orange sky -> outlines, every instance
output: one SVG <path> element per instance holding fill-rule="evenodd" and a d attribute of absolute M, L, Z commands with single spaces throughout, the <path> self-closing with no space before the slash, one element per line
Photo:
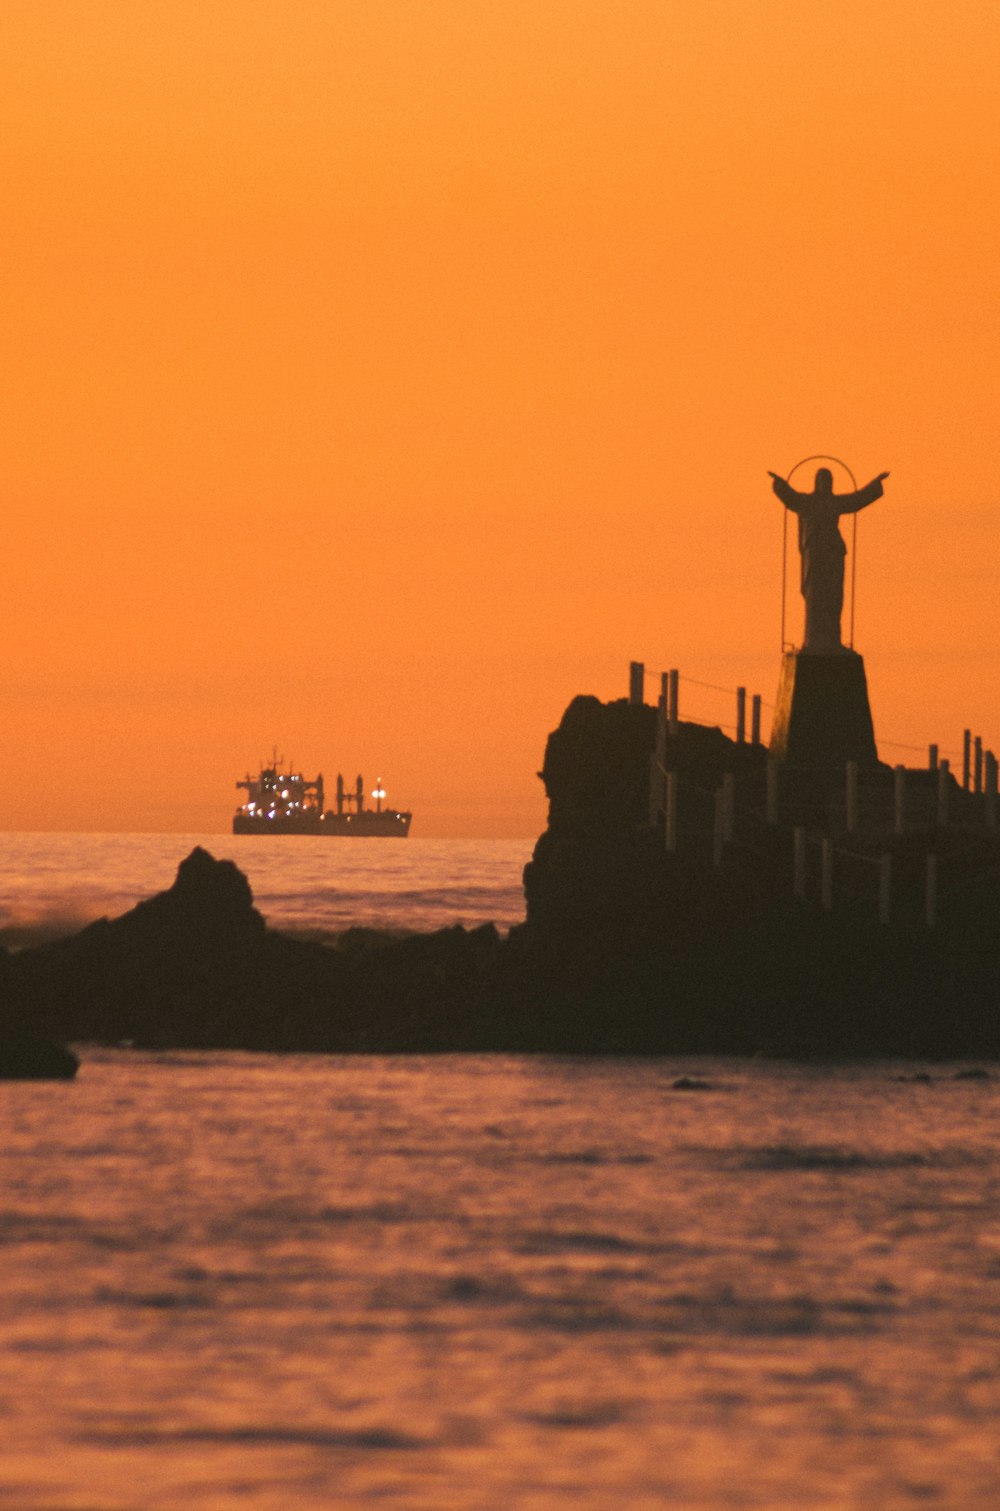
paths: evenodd
<path fill-rule="evenodd" d="M 817 451 L 842 456 L 862 480 L 890 468 L 887 496 L 861 518 L 856 644 L 865 654 L 879 739 L 958 747 L 966 723 L 996 748 L 1000 234 L 1000 9 L 993 0 L 685 0 L 141 0 L 5 0 L 0 10 L 0 133 L 3 193 L 0 471 L 6 540 L 3 628 L 3 828 L 226 830 L 239 775 L 275 744 L 308 772 L 383 775 L 392 800 L 415 809 L 414 835 L 534 835 L 545 821 L 538 771 L 546 737 L 573 693 L 624 694 L 629 658 L 773 698 L 778 679 L 781 516 L 765 476 Z M 730 700 L 686 684 L 682 714 L 730 720 Z"/>

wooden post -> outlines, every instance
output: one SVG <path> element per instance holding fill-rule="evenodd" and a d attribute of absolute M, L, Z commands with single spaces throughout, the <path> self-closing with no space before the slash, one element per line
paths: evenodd
<path fill-rule="evenodd" d="M 822 841 L 822 869 L 821 892 L 822 907 L 827 912 L 832 912 L 833 906 L 833 846 L 830 837 L 824 837 Z"/>
<path fill-rule="evenodd" d="M 974 743 L 974 791 L 977 795 L 983 793 L 983 746 L 981 737 L 976 736 Z"/>
<path fill-rule="evenodd" d="M 746 737 L 746 687 L 737 687 L 736 744 L 744 744 Z"/>
<path fill-rule="evenodd" d="M 963 732 L 963 766 L 962 787 L 964 791 L 968 791 L 970 784 L 971 752 L 971 731 L 967 727 Z"/>
<path fill-rule="evenodd" d="M 723 776 L 723 837 L 726 843 L 733 842 L 735 830 L 735 812 L 736 806 L 735 775 L 728 773 Z"/>
<path fill-rule="evenodd" d="M 666 707 L 662 700 L 657 708 L 656 719 L 655 748 L 650 760 L 649 822 L 651 827 L 657 825 L 665 806 L 665 769 L 667 736 Z"/>
<path fill-rule="evenodd" d="M 677 669 L 670 669 L 668 676 L 668 714 L 669 732 L 672 737 L 678 733 L 679 713 L 679 674 Z"/>
<path fill-rule="evenodd" d="M 859 772 L 858 763 L 854 761 L 847 761 L 846 766 L 846 827 L 849 834 L 854 834 L 858 830 L 859 816 Z"/>
<path fill-rule="evenodd" d="M 881 923 L 886 924 L 890 921 L 891 913 L 892 869 L 892 855 L 887 853 L 880 856 L 879 867 L 879 918 Z"/>
<path fill-rule="evenodd" d="M 905 766 L 897 764 L 894 769 L 894 831 L 896 835 L 904 835 L 906 826 L 905 815 L 905 793 L 906 771 Z"/>
<path fill-rule="evenodd" d="M 678 777 L 676 772 L 669 771 L 666 778 L 666 824 L 665 829 L 666 849 L 671 853 L 676 853 L 677 849 L 678 814 Z"/>
<path fill-rule="evenodd" d="M 936 743 L 930 743 L 928 751 L 928 768 L 931 773 L 938 771 L 939 748 Z"/>
<path fill-rule="evenodd" d="M 986 826 L 994 830 L 997 826 L 998 768 L 997 758 L 992 751 L 987 751 L 986 756 L 986 772 L 984 810 Z"/>
<path fill-rule="evenodd" d="M 928 853 L 926 857 L 925 880 L 925 921 L 928 928 L 933 928 L 937 921 L 938 869 L 938 857 L 932 853 Z"/>
<path fill-rule="evenodd" d="M 779 763 L 774 757 L 768 757 L 766 765 L 766 821 L 769 826 L 777 826 L 779 819 Z"/>
<path fill-rule="evenodd" d="M 793 833 L 793 892 L 796 899 L 804 900 L 806 895 L 806 832 L 803 827 L 795 826 Z"/>
<path fill-rule="evenodd" d="M 667 708 L 669 692 L 669 674 L 664 672 L 660 677 L 660 684 L 659 707 L 663 710 L 665 718 Z"/>
<path fill-rule="evenodd" d="M 938 774 L 937 809 L 937 827 L 944 828 L 948 825 L 949 801 L 950 761 L 946 758 L 942 758 L 939 763 Z"/>
<path fill-rule="evenodd" d="M 644 703 L 644 684 L 645 668 L 643 663 L 632 661 L 630 665 L 629 692 L 629 703 L 635 705 Z"/>
<path fill-rule="evenodd" d="M 756 747 L 761 744 L 761 694 L 754 694 L 752 698 L 751 729 L 751 744 Z"/>
<path fill-rule="evenodd" d="M 662 787 L 662 765 L 657 753 L 653 751 L 650 755 L 649 800 L 648 821 L 651 828 L 657 825 L 663 808 Z"/>
<path fill-rule="evenodd" d="M 721 868 L 723 857 L 723 813 L 724 801 L 723 790 L 721 787 L 716 790 L 714 800 L 713 845 L 713 864 L 716 869 Z"/>

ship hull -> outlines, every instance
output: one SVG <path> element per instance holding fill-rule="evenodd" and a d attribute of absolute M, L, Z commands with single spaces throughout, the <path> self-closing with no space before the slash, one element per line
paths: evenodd
<path fill-rule="evenodd" d="M 326 812 L 321 816 L 317 814 L 275 814 L 274 818 L 238 813 L 233 818 L 233 833 L 259 835 L 299 835 L 329 837 L 368 838 L 404 838 L 408 836 L 412 814 L 393 811 L 365 811 L 359 814 Z"/>

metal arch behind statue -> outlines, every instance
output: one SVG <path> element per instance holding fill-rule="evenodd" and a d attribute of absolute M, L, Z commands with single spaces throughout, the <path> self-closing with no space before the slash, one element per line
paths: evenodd
<path fill-rule="evenodd" d="M 781 641 L 782 652 L 787 648 L 785 636 L 787 582 L 787 526 L 788 512 L 787 508 L 782 510 L 783 518 Z M 853 650 L 855 617 L 856 554 L 857 538 L 857 513 L 852 518 L 850 626 L 849 647 Z M 819 461 L 832 462 L 843 469 L 851 480 L 853 491 L 858 492 L 858 486 L 852 470 L 839 458 L 828 455 L 817 454 L 806 457 L 795 464 L 784 480 L 790 484 L 796 471 L 811 462 Z"/>

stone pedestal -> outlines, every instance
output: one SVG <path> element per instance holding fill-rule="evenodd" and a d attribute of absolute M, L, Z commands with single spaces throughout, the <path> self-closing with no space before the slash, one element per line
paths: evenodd
<path fill-rule="evenodd" d="M 807 768 L 830 768 L 855 760 L 861 767 L 875 765 L 878 761 L 863 658 L 853 651 L 821 653 L 798 650 L 783 654 L 780 682 L 769 749 L 771 754 L 795 766 Z"/>

